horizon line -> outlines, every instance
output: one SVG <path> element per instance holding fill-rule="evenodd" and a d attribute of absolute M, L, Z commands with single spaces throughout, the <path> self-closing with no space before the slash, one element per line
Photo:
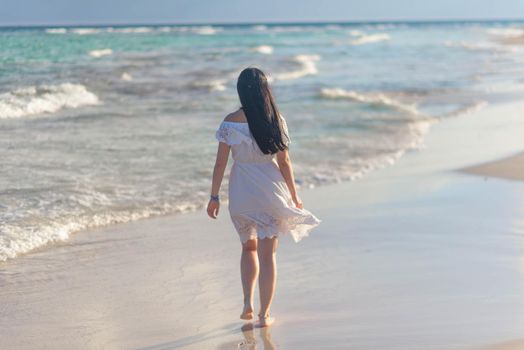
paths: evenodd
<path fill-rule="evenodd" d="M 371 24 L 396 24 L 400 23 L 417 24 L 426 24 L 431 23 L 436 24 L 440 24 L 460 22 L 464 23 L 487 22 L 523 22 L 524 18 L 462 18 L 455 19 L 402 19 L 358 20 L 343 20 L 317 21 L 313 20 L 295 21 L 254 21 L 250 22 L 244 21 L 204 22 L 200 21 L 174 22 L 118 22 L 112 23 L 106 22 L 80 23 L 76 24 L 64 22 L 65 23 L 32 23 L 10 24 L 0 24 L 0 28 L 30 28 L 53 27 L 84 27 L 88 26 L 105 27 L 114 27 L 127 26 L 129 27 L 138 26 L 230 26 L 267 25 L 301 25 L 344 24 L 348 25 Z"/>

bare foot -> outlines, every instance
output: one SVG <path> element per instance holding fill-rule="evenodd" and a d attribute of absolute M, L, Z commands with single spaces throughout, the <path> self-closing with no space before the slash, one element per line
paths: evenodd
<path fill-rule="evenodd" d="M 255 326 L 258 328 L 262 328 L 271 326 L 275 322 L 275 318 L 268 316 L 270 315 L 264 316 L 260 316 L 259 314 L 259 319 Z"/>
<path fill-rule="evenodd" d="M 253 307 L 249 305 L 245 305 L 243 310 L 240 316 L 240 319 L 247 320 L 252 320 L 254 316 L 253 313 Z"/>

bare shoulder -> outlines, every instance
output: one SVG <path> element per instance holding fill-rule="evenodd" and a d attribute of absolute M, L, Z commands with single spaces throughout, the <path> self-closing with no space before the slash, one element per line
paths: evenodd
<path fill-rule="evenodd" d="M 247 120 L 244 113 L 242 109 L 238 109 L 238 110 L 227 115 L 224 119 L 224 121 L 233 122 L 237 122 L 241 123 L 243 122 L 247 122 Z"/>

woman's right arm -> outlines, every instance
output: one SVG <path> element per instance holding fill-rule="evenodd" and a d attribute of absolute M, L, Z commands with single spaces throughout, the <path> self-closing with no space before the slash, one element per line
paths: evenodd
<path fill-rule="evenodd" d="M 293 171 L 292 164 L 290 159 L 288 149 L 281 151 L 277 152 L 276 156 L 278 165 L 284 179 L 291 194 L 294 203 L 297 208 L 302 209 L 303 205 L 297 193 L 295 183 Z"/>

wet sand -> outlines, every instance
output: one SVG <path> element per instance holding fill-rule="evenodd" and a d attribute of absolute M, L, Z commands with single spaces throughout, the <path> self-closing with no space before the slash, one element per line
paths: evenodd
<path fill-rule="evenodd" d="M 511 341 L 493 345 L 482 348 L 481 350 L 520 350 L 524 349 L 524 340 L 514 340 L 516 341 Z"/>
<path fill-rule="evenodd" d="M 279 272 L 277 293 L 272 312 L 278 321 L 269 329 L 243 329 L 238 317 L 242 303 L 238 266 L 240 246 L 225 209 L 217 221 L 208 220 L 203 212 L 145 220 L 77 234 L 69 241 L 51 249 L 43 249 L 0 265 L 0 337 L 3 347 L 10 349 L 217 349 L 376 349 L 398 350 L 443 349 L 482 349 L 490 344 L 501 344 L 489 349 L 504 349 L 504 342 L 522 338 L 524 324 L 524 248 L 524 182 L 474 176 L 455 170 L 513 154 L 524 149 L 523 141 L 513 136 L 523 134 L 524 122 L 520 123 L 520 105 L 504 105 L 435 125 L 426 142 L 426 149 L 406 155 L 393 167 L 373 173 L 362 180 L 303 191 L 304 205 L 324 221 L 310 236 L 297 245 L 288 237 L 281 240 L 278 254 Z M 494 130 L 493 125 L 500 125 L 502 114 L 508 128 Z"/>
<path fill-rule="evenodd" d="M 524 181 L 524 153 L 520 154 L 503 159 L 490 162 L 471 167 L 465 168 L 464 171 L 469 173 L 478 175 L 486 177 L 495 177 L 519 181 Z"/>

